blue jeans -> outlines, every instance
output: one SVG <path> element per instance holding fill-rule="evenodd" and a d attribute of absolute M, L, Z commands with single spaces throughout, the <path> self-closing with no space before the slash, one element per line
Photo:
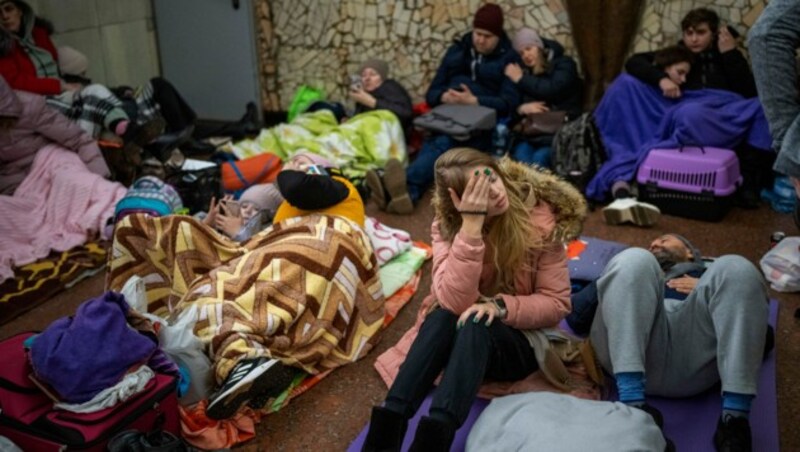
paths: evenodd
<path fill-rule="evenodd" d="M 410 197 L 415 206 L 426 190 L 434 183 L 434 165 L 439 156 L 454 147 L 470 147 L 487 152 L 491 146 L 491 135 L 474 137 L 466 141 L 457 141 L 447 135 L 437 134 L 426 139 L 416 157 L 406 170 L 407 188 Z"/>
<path fill-rule="evenodd" d="M 549 146 L 535 146 L 525 140 L 517 144 L 512 151 L 511 156 L 513 159 L 519 162 L 529 164 L 535 164 L 541 167 L 547 168 L 551 168 L 551 162 L 552 148 Z"/>
<path fill-rule="evenodd" d="M 777 172 L 800 179 L 800 104 L 797 85 L 798 76 L 794 51 L 800 46 L 800 4 L 795 0 L 771 0 L 749 33 L 748 45 L 759 96 L 769 123 L 774 146 L 778 153 L 774 168 Z"/>

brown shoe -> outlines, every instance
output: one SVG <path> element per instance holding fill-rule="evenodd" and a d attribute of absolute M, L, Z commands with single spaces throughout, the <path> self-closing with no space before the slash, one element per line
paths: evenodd
<path fill-rule="evenodd" d="M 383 182 L 390 199 L 386 207 L 386 211 L 390 213 L 405 214 L 410 214 L 414 211 L 414 206 L 408 193 L 406 179 L 406 174 L 401 162 L 396 159 L 390 159 L 385 166 Z"/>
<path fill-rule="evenodd" d="M 366 184 L 370 191 L 370 198 L 373 200 L 380 210 L 385 210 L 387 206 L 387 199 L 386 194 L 381 177 L 376 170 L 369 170 L 365 175 Z"/>

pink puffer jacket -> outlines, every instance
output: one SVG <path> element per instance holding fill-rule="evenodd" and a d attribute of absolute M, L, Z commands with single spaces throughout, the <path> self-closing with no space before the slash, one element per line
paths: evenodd
<path fill-rule="evenodd" d="M 56 144 L 77 153 L 81 159 L 91 171 L 104 177 L 108 177 L 110 172 L 95 141 L 76 124 L 57 111 L 47 106 L 43 96 L 11 89 L 2 77 L 0 77 L 0 116 L 17 118 L 17 121 L 10 130 L 0 130 L 0 194 L 11 195 L 27 175 L 37 151 L 48 144 Z"/>

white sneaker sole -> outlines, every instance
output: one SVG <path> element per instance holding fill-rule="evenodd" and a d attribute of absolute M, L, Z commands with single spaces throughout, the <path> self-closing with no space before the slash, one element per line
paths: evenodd
<path fill-rule="evenodd" d="M 638 226 L 647 227 L 653 226 L 658 220 L 660 216 L 660 210 L 656 207 L 649 204 L 638 202 L 636 204 L 626 208 L 604 208 L 603 211 L 606 223 L 610 225 L 617 225 L 625 223 L 632 223 Z"/>

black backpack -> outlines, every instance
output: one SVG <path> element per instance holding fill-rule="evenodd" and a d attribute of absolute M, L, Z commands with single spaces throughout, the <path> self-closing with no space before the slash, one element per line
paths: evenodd
<path fill-rule="evenodd" d="M 581 116 L 561 127 L 553 139 L 553 171 L 575 186 L 583 193 L 586 187 L 606 159 L 604 147 L 600 136 L 591 113 L 583 113 Z"/>

